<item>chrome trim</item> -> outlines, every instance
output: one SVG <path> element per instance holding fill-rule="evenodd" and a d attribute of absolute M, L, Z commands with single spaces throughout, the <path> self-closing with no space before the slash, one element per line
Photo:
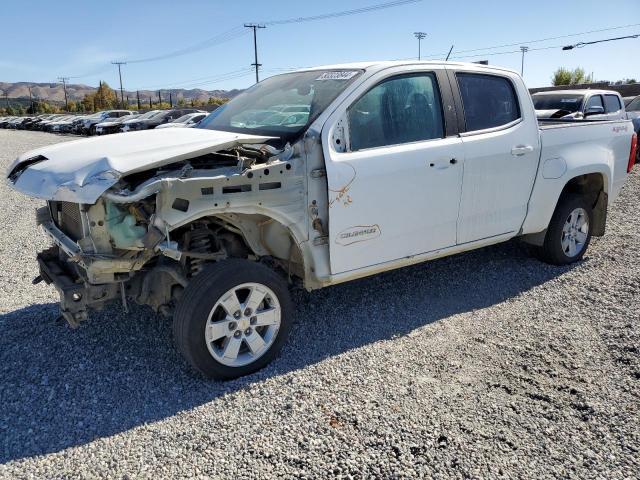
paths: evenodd
<path fill-rule="evenodd" d="M 523 122 L 525 120 L 521 117 L 509 123 L 496 127 L 489 128 L 481 130 L 476 130 L 464 132 L 460 132 L 460 137 L 466 137 L 483 134 L 491 133 L 509 129 Z"/>

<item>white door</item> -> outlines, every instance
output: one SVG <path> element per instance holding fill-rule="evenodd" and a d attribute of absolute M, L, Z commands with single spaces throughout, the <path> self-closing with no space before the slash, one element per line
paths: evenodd
<path fill-rule="evenodd" d="M 331 272 L 335 274 L 358 269 L 454 245 L 456 240 L 456 225 L 462 177 L 462 143 L 459 137 L 445 138 L 442 103 L 436 78 L 432 71 L 387 77 L 372 85 L 352 102 L 342 118 L 348 139 L 348 148 L 341 153 L 325 142 L 325 159 L 329 191 L 329 236 Z"/>
<path fill-rule="evenodd" d="M 470 72 L 456 72 L 455 81 L 459 88 L 467 132 L 461 134 L 465 158 L 462 192 L 458 224 L 457 243 L 461 244 L 506 234 L 517 234 L 526 216 L 527 207 L 537 170 L 540 152 L 538 126 L 535 116 L 524 121 L 523 110 L 533 116 L 533 108 L 522 109 L 518 100 L 530 103 L 529 94 L 524 89 L 517 91 L 515 85 L 521 85 L 521 81 L 516 83 L 507 77 Z"/>

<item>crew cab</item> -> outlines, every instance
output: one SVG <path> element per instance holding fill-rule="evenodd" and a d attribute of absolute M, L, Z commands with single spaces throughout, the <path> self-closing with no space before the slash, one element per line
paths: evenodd
<path fill-rule="evenodd" d="M 609 90 L 582 89 L 580 90 L 562 90 L 539 92 L 532 95 L 535 110 L 538 118 L 588 119 L 597 120 L 614 120 L 627 118 L 624 103 L 619 93 Z"/>
<path fill-rule="evenodd" d="M 34 150 L 18 157 L 6 174 L 13 188 L 48 202 L 37 211 L 37 221 L 53 244 L 37 255 L 41 279 L 58 289 L 62 314 L 73 327 L 87 319 L 89 312 L 113 301 L 144 304 L 172 318 L 176 346 L 196 371 L 217 379 L 238 377 L 261 369 L 279 353 L 291 327 L 294 311 L 288 287 L 292 285 L 312 290 L 520 237 L 532 245 L 543 261 L 560 265 L 580 261 L 593 235 L 604 235 L 608 207 L 614 202 L 632 166 L 637 140 L 629 120 L 583 122 L 550 120 L 540 126 L 530 96 L 520 76 L 513 71 L 474 64 L 446 62 L 372 62 L 313 68 L 271 77 L 253 86 L 205 118 L 196 128 L 152 130 L 67 142 Z M 295 120 L 282 114 L 282 105 L 296 105 Z"/>

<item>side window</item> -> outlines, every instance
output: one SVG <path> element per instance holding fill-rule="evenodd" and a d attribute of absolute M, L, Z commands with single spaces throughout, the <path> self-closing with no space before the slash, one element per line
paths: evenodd
<path fill-rule="evenodd" d="M 615 95 L 605 95 L 605 102 L 606 112 L 609 113 L 618 112 L 622 107 L 619 98 Z"/>
<path fill-rule="evenodd" d="M 595 107 L 602 107 L 604 112 L 604 107 L 602 99 L 603 98 L 599 95 L 595 95 L 591 97 L 590 97 L 585 107 L 585 111 L 588 111 L 590 108 Z"/>
<path fill-rule="evenodd" d="M 492 75 L 469 73 L 457 73 L 456 75 L 462 99 L 467 131 L 481 130 L 505 125 L 520 118 L 520 110 L 518 100 L 513 85 L 509 79 Z"/>
<path fill-rule="evenodd" d="M 375 86 L 361 97 L 349 108 L 348 115 L 351 146 L 352 151 L 368 148 L 400 144 L 444 137 L 444 126 L 440 95 L 434 73 L 424 73 L 399 76 L 388 79 Z"/>

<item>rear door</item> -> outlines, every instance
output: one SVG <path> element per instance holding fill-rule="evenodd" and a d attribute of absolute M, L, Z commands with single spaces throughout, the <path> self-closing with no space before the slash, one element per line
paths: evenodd
<path fill-rule="evenodd" d="M 605 94 L 604 97 L 605 110 L 608 119 L 613 120 L 626 118 L 625 114 L 621 100 L 617 95 L 611 94 Z"/>
<path fill-rule="evenodd" d="M 331 272 L 335 274 L 367 267 L 455 245 L 458 208 L 462 178 L 462 143 L 455 130 L 455 121 L 445 120 L 455 114 L 449 84 L 444 69 L 429 68 L 415 72 L 416 66 L 390 68 L 375 75 L 356 89 L 341 108 L 330 117 L 322 133 L 329 192 L 329 236 Z M 347 145 L 331 132 L 346 130 Z"/>
<path fill-rule="evenodd" d="M 527 206 L 537 169 L 540 152 L 538 124 L 536 120 L 530 95 L 517 75 L 506 72 L 501 75 L 480 70 L 461 70 L 450 71 L 450 78 L 456 92 L 457 110 L 463 113 L 460 127 L 465 159 L 460 206 L 457 229 L 457 244 L 463 244 L 492 237 L 510 234 L 515 235 L 519 230 L 525 217 Z"/>

